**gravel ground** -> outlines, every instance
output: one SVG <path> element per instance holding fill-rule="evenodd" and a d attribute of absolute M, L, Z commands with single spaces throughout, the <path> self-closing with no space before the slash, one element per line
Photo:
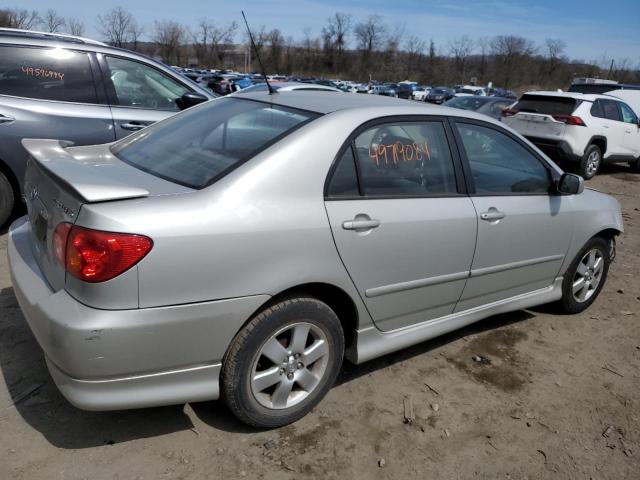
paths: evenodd
<path fill-rule="evenodd" d="M 272 431 L 253 431 L 235 421 L 220 402 L 120 412 L 93 413 L 76 410 L 60 396 L 48 374 L 41 351 L 26 325 L 14 297 L 6 262 L 6 234 L 0 240 L 0 479 L 213 479 L 242 477 L 272 479 L 303 478 L 345 478 L 532 479 L 640 479 L 640 256 L 640 176 L 623 167 L 610 167 L 587 185 L 616 196 L 622 204 L 627 232 L 618 242 L 618 256 L 602 294 L 589 310 L 576 316 L 557 316 L 549 306 L 493 317 L 463 330 L 359 366 L 346 365 L 338 383 L 316 410 L 296 424 Z M 404 407 L 411 402 L 416 420 L 404 423 Z M 488 361 L 473 361 L 475 355 Z"/>

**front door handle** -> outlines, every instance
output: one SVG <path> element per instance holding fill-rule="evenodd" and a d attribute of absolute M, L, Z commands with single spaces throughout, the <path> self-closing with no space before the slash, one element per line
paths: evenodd
<path fill-rule="evenodd" d="M 486 212 L 481 213 L 480 217 L 482 220 L 489 221 L 495 221 L 500 220 L 506 217 L 506 213 L 499 211 L 493 207 L 492 207 Z"/>
<path fill-rule="evenodd" d="M 346 230 L 354 230 L 358 232 L 361 232 L 373 229 L 379 227 L 381 223 L 378 219 L 372 219 L 367 215 L 359 214 L 352 220 L 342 222 L 342 228 Z"/>
<path fill-rule="evenodd" d="M 148 123 L 133 121 L 129 122 L 120 124 L 121 128 L 125 129 L 126 130 L 136 131 L 141 129 L 149 125 Z"/>
<path fill-rule="evenodd" d="M 6 123 L 15 121 L 15 118 L 7 115 L 0 114 L 0 123 Z"/>

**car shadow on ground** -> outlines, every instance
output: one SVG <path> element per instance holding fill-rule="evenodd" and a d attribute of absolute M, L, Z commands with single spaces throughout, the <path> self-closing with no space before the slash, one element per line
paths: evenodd
<path fill-rule="evenodd" d="M 111 412 L 87 412 L 75 408 L 64 399 L 55 386 L 47 370 L 42 352 L 21 313 L 12 288 L 4 288 L 0 293 L 0 367 L 10 395 L 7 405 L 0 405 L 0 418 L 10 414 L 10 409 L 16 409 L 18 414 L 33 428 L 40 433 L 55 447 L 67 449 L 80 449 L 125 442 L 132 440 L 163 435 L 195 428 L 194 423 L 183 405 Z M 519 311 L 495 316 L 460 330 L 359 365 L 345 362 L 337 383 L 344 384 L 399 362 L 424 354 L 463 337 L 472 335 L 522 322 L 536 316 L 528 311 Z M 219 430 L 234 433 L 255 433 L 256 431 L 237 421 L 220 401 L 194 403 L 190 405 L 198 421 Z"/>

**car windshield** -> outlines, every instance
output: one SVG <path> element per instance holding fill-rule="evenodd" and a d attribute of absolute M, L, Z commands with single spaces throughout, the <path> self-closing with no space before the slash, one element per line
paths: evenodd
<path fill-rule="evenodd" d="M 214 101 L 186 111 L 132 135 L 114 144 L 110 149 L 118 158 L 131 165 L 153 175 L 191 188 L 200 189 L 209 185 L 233 169 L 290 133 L 295 129 L 317 117 L 314 113 L 276 106 L 271 104 L 236 98 L 228 98 Z"/>
<path fill-rule="evenodd" d="M 431 93 L 439 95 L 444 95 L 449 93 L 448 90 L 441 88 L 436 88 L 432 90 Z"/>
<path fill-rule="evenodd" d="M 581 102 L 574 98 L 558 96 L 532 95 L 524 94 L 513 108 L 515 111 L 536 113 L 552 115 L 571 115 Z"/>

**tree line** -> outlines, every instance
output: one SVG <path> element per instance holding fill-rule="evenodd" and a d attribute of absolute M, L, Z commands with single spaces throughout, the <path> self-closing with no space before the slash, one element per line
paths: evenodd
<path fill-rule="evenodd" d="M 521 36 L 514 35 L 474 38 L 464 35 L 447 42 L 436 43 L 436 39 L 425 39 L 406 34 L 402 25 L 390 26 L 379 14 L 360 19 L 338 11 L 329 17 L 319 33 L 314 35 L 310 29 L 304 29 L 302 38 L 295 39 L 276 28 L 268 30 L 263 26 L 253 31 L 255 47 L 269 73 L 292 75 L 350 79 L 363 82 L 371 80 L 388 81 L 414 80 L 426 84 L 466 84 L 474 80 L 480 86 L 492 81 L 495 86 L 517 90 L 533 88 L 566 88 L 574 77 L 598 77 L 640 83 L 640 67 L 627 59 L 611 61 L 605 57 L 588 61 L 569 59 L 566 53 L 567 44 L 562 40 L 550 38 L 539 44 Z M 236 22 L 221 24 L 203 18 L 196 25 L 187 26 L 172 20 L 162 20 L 147 24 L 139 23 L 131 13 L 120 6 L 96 16 L 96 28 L 102 40 L 114 46 L 139 51 L 173 65 L 255 71 L 259 69 L 255 53 L 250 47 L 248 36 Z M 22 9 L 0 9 L 0 27 L 7 27 L 69 33 L 81 36 L 85 33 L 85 25 L 77 19 L 61 17 L 53 8 L 41 13 Z"/>

